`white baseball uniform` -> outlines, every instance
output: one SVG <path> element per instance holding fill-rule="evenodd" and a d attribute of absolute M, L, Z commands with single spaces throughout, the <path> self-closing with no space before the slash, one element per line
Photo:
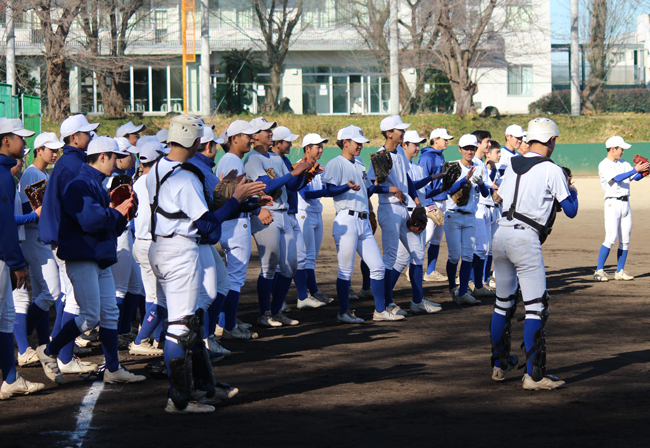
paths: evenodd
<path fill-rule="evenodd" d="M 492 237 L 493 212 L 494 202 L 490 194 L 485 198 L 479 194 L 479 199 L 475 215 L 476 219 L 476 233 L 475 254 L 481 259 L 485 259 L 488 255 L 490 248 Z M 488 188 L 492 187 L 493 183 L 489 176 L 489 172 L 483 161 L 474 156 L 473 162 L 480 167 L 476 169 L 475 174 L 481 172 L 485 184 Z M 475 284 L 480 285 L 479 279 L 475 279 Z"/>
<path fill-rule="evenodd" d="M 629 202 L 630 190 L 630 182 L 633 176 L 618 182 L 613 179 L 621 174 L 630 172 L 633 168 L 628 162 L 622 159 L 615 161 L 606 158 L 600 162 L 598 168 L 600 180 L 604 196 L 604 214 L 606 235 L 603 245 L 610 249 L 616 243 L 617 235 L 619 240 L 619 249 L 624 250 L 628 250 L 632 228 L 632 215 Z"/>
<path fill-rule="evenodd" d="M 320 198 L 305 199 L 299 193 L 298 198 L 298 211 L 297 218 L 303 237 L 303 244 L 298 244 L 297 249 L 298 265 L 298 269 L 302 270 L 309 269 L 314 270 L 322 242 L 323 236 L 323 223 L 322 214 L 323 208 Z M 318 174 L 306 185 L 305 190 L 310 191 L 318 191 L 323 189 L 324 185 L 322 180 L 323 174 Z"/>
<path fill-rule="evenodd" d="M 394 270 L 401 272 L 407 267 L 411 259 L 410 254 L 404 245 L 400 240 L 396 262 L 393 267 Z M 424 168 L 410 161 L 409 168 L 409 175 L 413 182 L 423 179 L 425 177 Z M 426 239 L 428 231 L 432 236 L 433 234 L 435 225 L 432 220 L 427 219 L 427 228 L 419 236 L 423 248 L 425 247 Z M 421 204 L 425 204 L 426 186 L 424 186 L 416 191 Z M 408 207 L 409 215 L 416 207 L 415 203 L 411 197 L 407 195 L 408 203 Z"/>

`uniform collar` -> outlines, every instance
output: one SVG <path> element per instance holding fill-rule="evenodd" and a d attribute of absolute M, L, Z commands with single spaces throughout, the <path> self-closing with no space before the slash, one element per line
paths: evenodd
<path fill-rule="evenodd" d="M 17 161 L 8 156 L 4 155 L 5 154 L 0 154 L 0 164 L 5 166 L 9 169 L 13 168 L 17 163 Z"/>
<path fill-rule="evenodd" d="M 194 157 L 198 160 L 205 164 L 205 165 L 211 169 L 216 165 L 214 161 L 209 158 L 201 153 L 197 152 Z"/>
<path fill-rule="evenodd" d="M 107 176 L 95 168 L 87 164 L 83 164 L 80 171 L 86 174 L 92 179 L 96 181 L 100 184 L 105 180 Z"/>
<path fill-rule="evenodd" d="M 68 145 L 64 145 L 63 148 L 63 154 L 73 154 L 82 156 L 85 161 L 86 153 L 86 152 L 76 147 L 73 147 Z"/>
<path fill-rule="evenodd" d="M 512 151 L 504 145 L 501 149 L 506 151 L 512 155 L 516 155 L 517 153 L 516 151 Z"/>

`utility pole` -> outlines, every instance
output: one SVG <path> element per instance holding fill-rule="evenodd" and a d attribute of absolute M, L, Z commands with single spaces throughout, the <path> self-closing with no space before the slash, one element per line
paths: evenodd
<path fill-rule="evenodd" d="M 571 33 L 570 56 L 570 68 L 571 90 L 571 115 L 575 116 L 579 116 L 581 112 L 581 106 L 580 89 L 581 85 L 580 68 L 580 54 L 578 28 L 578 0 L 571 0 Z"/>
<path fill-rule="evenodd" d="M 210 54 L 209 31 L 209 19 L 208 0 L 201 0 L 201 84 L 200 88 L 201 92 L 201 114 L 203 117 L 207 117 L 211 116 L 211 94 L 210 71 Z"/>
<path fill-rule="evenodd" d="M 399 71 L 398 46 L 398 4 L 399 0 L 390 0 L 390 44 L 389 48 L 390 54 L 390 115 L 396 115 L 400 113 Z"/>
<path fill-rule="evenodd" d="M 16 81 L 15 50 L 15 32 L 14 11 L 12 7 L 12 2 L 11 0 L 7 2 L 6 11 L 6 23 L 7 27 L 6 34 L 6 83 L 12 85 L 12 95 L 16 95 L 17 90 Z"/>

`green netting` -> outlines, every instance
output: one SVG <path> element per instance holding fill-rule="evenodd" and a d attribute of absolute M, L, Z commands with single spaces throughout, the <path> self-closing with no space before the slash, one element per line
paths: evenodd
<path fill-rule="evenodd" d="M 33 131 L 36 133 L 34 137 L 27 138 L 26 141 L 28 147 L 33 149 L 33 143 L 35 138 L 41 131 L 41 98 L 39 97 L 22 94 L 21 98 L 22 108 L 22 118 L 25 128 Z M 25 159 L 25 164 L 28 165 L 33 162 L 33 151 L 30 152 Z"/>
<path fill-rule="evenodd" d="M 12 85 L 4 83 L 0 83 L 0 117 L 12 118 Z"/>

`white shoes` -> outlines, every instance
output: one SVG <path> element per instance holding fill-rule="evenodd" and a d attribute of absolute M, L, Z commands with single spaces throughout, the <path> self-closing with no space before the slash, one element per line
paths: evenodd
<path fill-rule="evenodd" d="M 594 275 L 594 279 L 599 282 L 608 282 L 609 280 L 604 270 L 600 269 L 600 270 L 595 271 Z"/>
<path fill-rule="evenodd" d="M 69 363 L 65 364 L 59 359 L 57 357 L 57 363 L 60 371 L 64 374 L 80 374 L 94 372 L 98 370 L 98 365 L 90 362 L 86 362 L 82 361 L 74 355 L 72 359 Z"/>
<path fill-rule="evenodd" d="M 37 351 L 32 348 L 28 347 L 24 354 L 18 354 L 18 365 L 22 367 L 23 366 L 27 366 L 39 363 L 40 362 Z"/>
<path fill-rule="evenodd" d="M 468 293 L 460 297 L 459 298 L 457 294 L 456 297 L 458 299 L 454 299 L 457 304 L 462 304 L 460 305 L 467 304 L 465 305 L 481 304 L 482 302 L 474 297 Z"/>
<path fill-rule="evenodd" d="M 488 289 L 483 286 L 483 287 L 479 288 L 475 288 L 473 292 L 473 296 L 478 297 L 487 297 L 494 296 L 496 295 L 496 291 Z"/>
<path fill-rule="evenodd" d="M 215 335 L 211 335 L 207 338 L 203 340 L 205 344 L 207 349 L 212 352 L 221 354 L 224 356 L 229 356 L 233 353 L 231 351 L 221 346 L 217 339 Z"/>
<path fill-rule="evenodd" d="M 46 347 L 46 344 L 40 346 L 36 349 L 39 359 L 44 370 L 46 376 L 52 381 L 57 383 L 61 383 L 63 379 L 62 374 L 58 366 L 56 358 L 54 357 L 47 356 L 44 351 Z"/>
<path fill-rule="evenodd" d="M 309 295 L 303 300 L 297 299 L 297 307 L 299 310 L 304 309 L 313 309 L 321 307 L 327 304 L 319 300 L 315 296 Z"/>
<path fill-rule="evenodd" d="M 165 411 L 165 412 L 173 414 L 201 414 L 210 413 L 215 411 L 215 407 L 209 405 L 194 401 L 190 402 L 186 408 L 182 410 L 180 410 L 174 405 L 173 401 L 169 397 Z"/>
<path fill-rule="evenodd" d="M 441 306 L 434 306 L 437 305 L 425 299 L 421 299 L 423 300 L 419 303 L 411 302 L 410 307 L 410 311 L 413 313 L 426 313 L 430 314 L 438 312 L 442 310 Z"/>
<path fill-rule="evenodd" d="M 272 319 L 276 322 L 278 322 L 282 325 L 294 326 L 299 324 L 299 321 L 290 318 L 285 315 L 284 315 L 282 311 L 281 311 L 277 313 L 278 314 L 272 316 Z"/>
<path fill-rule="evenodd" d="M 625 270 L 621 270 L 615 273 L 615 280 L 621 280 L 626 281 L 633 280 L 634 278 L 634 276 L 629 275 Z"/>
<path fill-rule="evenodd" d="M 440 282 L 447 281 L 447 277 L 443 275 L 436 271 L 434 271 L 430 274 L 424 274 L 423 279 L 426 282 Z"/>
<path fill-rule="evenodd" d="M 142 375 L 136 375 L 129 372 L 120 365 L 119 364 L 118 370 L 114 372 L 110 372 L 107 368 L 104 372 L 103 382 L 111 384 L 116 383 L 134 383 L 146 381 L 146 377 Z"/>
<path fill-rule="evenodd" d="M 332 303 L 335 299 L 325 296 L 321 291 L 317 291 L 316 293 L 311 296 L 326 305 Z"/>
<path fill-rule="evenodd" d="M 391 313 L 403 316 L 406 316 L 408 313 L 400 308 L 399 306 L 394 303 L 391 303 L 387 308 Z"/>
<path fill-rule="evenodd" d="M 88 347 L 91 345 L 91 341 L 87 339 L 82 337 L 83 336 L 78 336 L 75 340 L 75 346 L 83 348 Z"/>
<path fill-rule="evenodd" d="M 359 296 L 356 294 L 352 288 L 351 286 L 349 289 L 349 300 L 359 300 Z"/>
<path fill-rule="evenodd" d="M 523 385 L 524 390 L 551 390 L 563 387 L 565 384 L 565 382 L 551 375 L 547 375 L 539 381 L 534 381 L 528 374 L 524 374 L 522 379 Z"/>
<path fill-rule="evenodd" d="M 387 309 L 380 313 L 375 310 L 373 314 L 373 321 L 396 321 L 405 319 L 404 315 L 395 314 L 390 311 Z"/>
<path fill-rule="evenodd" d="M 45 385 L 41 383 L 30 382 L 21 377 L 17 372 L 16 374 L 16 379 L 13 384 L 8 384 L 5 380 L 2 384 L 0 388 L 0 399 L 8 398 L 13 395 L 26 395 L 37 392 L 44 389 Z"/>
<path fill-rule="evenodd" d="M 348 309 L 344 314 L 338 314 L 337 317 L 337 321 L 341 323 L 352 324 L 360 324 L 364 322 L 364 320 L 360 318 L 357 317 L 354 313 L 354 312 Z"/>
<path fill-rule="evenodd" d="M 278 327 L 282 326 L 282 323 L 280 322 L 275 321 L 272 316 L 270 311 L 266 311 L 263 315 L 259 316 L 257 322 L 259 326 L 268 327 Z"/>
<path fill-rule="evenodd" d="M 232 340 L 236 339 L 241 340 L 247 340 L 254 339 L 258 338 L 258 334 L 247 329 L 237 324 L 230 332 L 224 328 L 222 338 L 224 339 L 228 339 Z"/>
<path fill-rule="evenodd" d="M 492 379 L 495 381 L 501 381 L 505 380 L 508 372 L 512 370 L 517 366 L 518 362 L 518 358 L 514 355 L 510 354 L 508 358 L 508 364 L 505 369 L 495 366 L 493 368 Z"/>
<path fill-rule="evenodd" d="M 373 294 L 371 289 L 366 289 L 368 290 L 361 289 L 358 295 L 359 298 L 364 299 L 374 299 L 374 294 Z"/>
<path fill-rule="evenodd" d="M 129 348 L 129 352 L 131 355 L 150 356 L 159 356 L 164 354 L 163 350 L 158 348 L 154 348 L 150 343 L 143 339 L 139 345 L 134 342 L 130 343 Z"/>

